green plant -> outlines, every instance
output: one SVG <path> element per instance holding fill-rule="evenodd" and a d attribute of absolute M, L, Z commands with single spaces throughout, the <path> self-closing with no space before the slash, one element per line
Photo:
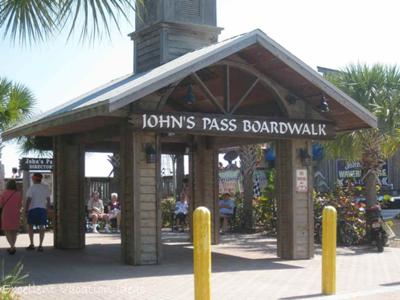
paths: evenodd
<path fill-rule="evenodd" d="M 260 199 L 256 200 L 254 204 L 254 211 L 255 215 L 256 225 L 264 230 L 269 234 L 276 235 L 277 231 L 277 214 L 276 191 L 275 185 L 276 181 L 276 169 L 268 169 L 266 171 L 267 185 L 263 191 Z"/>
<path fill-rule="evenodd" d="M 1 274 L 0 285 L 0 300 L 14 300 L 19 298 L 14 292 L 14 288 L 18 285 L 22 284 L 28 276 L 28 274 L 22 272 L 23 270 L 23 265 L 20 260 L 11 271 L 6 275 L 5 272 L 4 260 L 2 260 L 1 270 L 2 270 Z"/>
<path fill-rule="evenodd" d="M 236 207 L 235 213 L 233 221 L 232 219 L 234 225 L 233 227 L 236 231 L 243 228 L 243 198 L 240 192 L 236 192 L 234 195 L 235 209 Z"/>
<path fill-rule="evenodd" d="M 332 193 L 323 194 L 323 195 L 314 193 L 314 214 L 315 236 L 316 242 L 321 242 L 321 233 L 322 213 L 325 206 L 333 206 L 337 211 L 337 218 L 338 230 L 337 235 L 338 243 L 346 246 L 359 244 L 363 242 L 366 234 L 366 219 L 365 210 L 359 208 L 363 205 L 355 202 L 354 196 L 354 189 L 345 188 L 341 188 Z"/>
<path fill-rule="evenodd" d="M 172 197 L 168 197 L 170 198 L 166 198 L 161 201 L 162 223 L 162 227 L 171 227 L 173 222 L 173 215 L 175 208 L 175 199 Z"/>
<path fill-rule="evenodd" d="M 383 159 L 390 157 L 397 151 L 400 138 L 400 67 L 377 64 L 370 66 L 362 64 L 355 65 L 350 65 L 341 71 L 333 72 L 325 77 L 335 85 L 375 115 L 378 121 L 378 129 L 372 128 L 359 130 L 338 134 L 335 140 L 325 143 L 324 148 L 329 156 L 333 158 L 340 158 L 352 160 L 359 160 L 363 168 L 363 180 L 365 188 L 365 194 L 366 202 L 368 207 L 372 206 L 377 203 L 377 196 L 376 189 L 377 179 L 384 163 Z"/>

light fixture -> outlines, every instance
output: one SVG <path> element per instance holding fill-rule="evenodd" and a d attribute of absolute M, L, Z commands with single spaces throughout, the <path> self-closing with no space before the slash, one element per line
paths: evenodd
<path fill-rule="evenodd" d="M 193 92 L 192 84 L 190 84 L 187 89 L 186 95 L 185 98 L 186 103 L 190 105 L 194 104 L 196 102 L 196 98 Z"/>
<path fill-rule="evenodd" d="M 299 150 L 299 154 L 301 161 L 304 167 L 305 166 L 310 166 L 312 163 L 312 158 L 308 152 L 306 148 L 302 148 L 300 149 Z"/>
<path fill-rule="evenodd" d="M 148 143 L 146 144 L 145 144 L 146 162 L 149 163 L 155 163 L 156 161 L 156 151 L 153 144 L 149 143 Z"/>
<path fill-rule="evenodd" d="M 298 99 L 298 97 L 292 94 L 288 94 L 286 97 L 286 99 L 290 105 L 295 105 Z"/>
<path fill-rule="evenodd" d="M 187 155 L 191 154 L 190 153 L 190 147 L 189 146 L 185 146 L 184 154 Z"/>
<path fill-rule="evenodd" d="M 326 113 L 324 112 L 328 112 L 330 111 L 328 103 L 326 98 L 325 95 L 322 95 L 320 102 L 319 108 L 321 112 Z"/>

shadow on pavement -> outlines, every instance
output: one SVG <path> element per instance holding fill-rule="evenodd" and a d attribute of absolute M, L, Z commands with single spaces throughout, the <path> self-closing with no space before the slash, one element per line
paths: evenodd
<path fill-rule="evenodd" d="M 90 244 L 81 250 L 61 250 L 50 247 L 45 247 L 45 251 L 41 253 L 36 251 L 27 251 L 23 248 L 18 248 L 15 256 L 6 256 L 5 264 L 6 270 L 12 268 L 20 259 L 24 265 L 24 272 L 30 273 L 26 284 L 40 285 L 62 283 L 87 282 L 158 276 L 193 274 L 193 251 L 190 243 L 186 242 L 163 244 L 163 253 L 162 264 L 158 265 L 138 266 L 130 266 L 122 264 L 120 257 L 120 243 L 111 242 L 102 244 Z M 249 254 L 247 258 L 246 252 L 260 251 L 267 248 L 269 252 L 276 251 L 265 242 L 256 242 L 254 238 L 252 244 L 251 239 L 244 238 L 236 243 L 236 249 L 240 249 L 242 255 L 229 254 L 230 246 L 234 247 L 234 244 L 224 244 L 224 253 L 212 252 L 212 272 L 237 272 L 247 270 L 258 270 L 271 269 L 275 270 L 286 269 L 298 269 L 302 267 L 291 265 L 273 255 L 256 256 Z M 5 257 L 5 252 L 2 248 L 1 255 Z M 115 236 L 109 239 L 114 240 Z"/>
<path fill-rule="evenodd" d="M 380 284 L 382 286 L 393 286 L 400 285 L 400 281 L 398 282 L 394 282 L 390 283 Z"/>
<path fill-rule="evenodd" d="M 340 246 L 337 247 L 337 256 L 354 256 L 361 255 L 369 253 L 378 253 L 376 249 L 376 247 L 368 245 L 362 245 L 360 246 L 352 246 L 348 247 Z M 322 250 L 321 245 L 316 244 L 315 247 L 315 254 L 318 255 L 322 255 Z"/>
<path fill-rule="evenodd" d="M 290 297 L 278 298 L 281 300 L 289 300 L 302 299 L 306 299 L 320 297 L 324 295 L 321 293 L 315 293 L 317 294 L 303 295 Z"/>

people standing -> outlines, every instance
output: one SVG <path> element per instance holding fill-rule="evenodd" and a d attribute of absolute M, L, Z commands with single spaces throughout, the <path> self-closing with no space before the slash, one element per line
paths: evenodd
<path fill-rule="evenodd" d="M 15 245 L 18 231 L 20 227 L 20 213 L 22 201 L 20 192 L 17 191 L 17 186 L 15 180 L 9 180 L 6 186 L 6 190 L 1 194 L 0 199 L 0 206 L 2 209 L 1 222 L 1 226 L 6 236 L 7 240 L 11 247 L 6 250 L 11 255 L 15 254 L 16 250 Z"/>
<path fill-rule="evenodd" d="M 34 173 L 32 177 L 33 185 L 28 189 L 27 194 L 27 198 L 25 210 L 26 214 L 27 214 L 28 230 L 30 241 L 30 245 L 25 249 L 30 250 L 35 250 L 34 241 L 34 236 L 33 227 L 34 225 L 39 227 L 39 235 L 40 239 L 39 244 L 38 251 L 41 252 L 43 251 L 43 242 L 45 233 L 45 229 L 47 221 L 47 211 L 50 207 L 50 191 L 48 186 L 42 183 L 43 174 L 39 173 Z"/>

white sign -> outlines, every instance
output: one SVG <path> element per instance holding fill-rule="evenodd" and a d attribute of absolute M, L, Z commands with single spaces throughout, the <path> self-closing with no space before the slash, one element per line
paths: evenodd
<path fill-rule="evenodd" d="M 308 180 L 307 169 L 297 169 L 296 172 L 296 192 L 308 192 Z"/>
<path fill-rule="evenodd" d="M 220 134 L 224 135 L 228 134 L 235 135 L 249 135 L 258 136 L 262 135 L 279 136 L 294 136 L 318 138 L 328 138 L 334 136 L 334 132 L 332 124 L 317 120 L 300 120 L 280 119 L 256 117 L 232 116 L 189 113 L 175 114 L 132 114 L 130 120 L 134 127 L 145 130 L 177 131 L 207 133 L 216 135 Z"/>

